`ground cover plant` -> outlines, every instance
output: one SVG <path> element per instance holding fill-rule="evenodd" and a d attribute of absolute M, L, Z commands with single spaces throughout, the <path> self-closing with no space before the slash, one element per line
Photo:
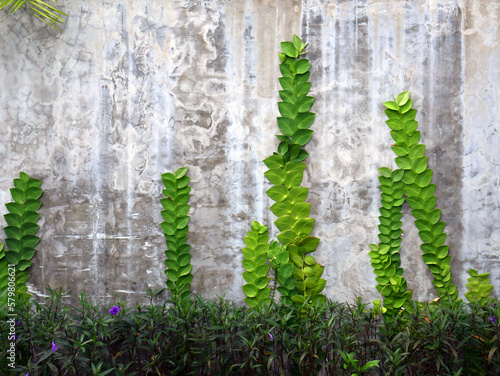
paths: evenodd
<path fill-rule="evenodd" d="M 381 316 L 359 299 L 349 304 L 328 301 L 324 304 L 303 309 L 302 305 L 288 306 L 279 302 L 254 309 L 247 309 L 222 298 L 213 302 L 197 296 L 192 300 L 167 301 L 160 305 L 153 304 L 156 292 L 148 290 L 149 303 L 130 307 L 118 298 L 112 307 L 91 302 L 82 292 L 77 306 L 71 308 L 62 304 L 64 291 L 49 289 L 49 296 L 44 302 L 18 307 L 16 320 L 17 367 L 13 373 L 7 366 L 6 352 L 10 326 L 2 320 L 0 338 L 0 370 L 1 374 L 58 375 L 276 375 L 317 375 L 320 371 L 325 375 L 500 375 L 500 306 L 498 300 L 491 299 L 484 306 L 477 303 L 466 304 L 458 300 L 449 305 L 438 303 L 411 303 L 408 310 L 395 316 Z"/>

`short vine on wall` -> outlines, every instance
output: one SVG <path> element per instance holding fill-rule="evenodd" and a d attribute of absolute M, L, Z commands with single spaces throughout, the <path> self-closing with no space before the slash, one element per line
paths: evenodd
<path fill-rule="evenodd" d="M 404 184 L 401 180 L 404 171 L 400 169 L 393 171 L 388 168 L 382 168 L 378 171 L 382 174 L 379 178 L 381 191 L 380 224 L 378 227 L 380 232 L 378 236 L 380 241 L 378 245 L 374 244 L 370 244 L 371 251 L 369 254 L 371 258 L 371 263 L 376 275 L 377 289 L 384 298 L 384 303 L 388 314 L 393 314 L 402 307 L 407 306 L 407 302 L 411 299 L 412 293 L 407 290 L 407 284 L 403 274 L 403 269 L 401 265 L 400 251 L 402 239 L 402 232 L 401 228 L 402 222 L 403 188 Z"/>
<path fill-rule="evenodd" d="M 31 178 L 25 173 L 21 171 L 19 179 L 14 179 L 14 188 L 10 189 L 13 202 L 5 204 L 9 213 L 4 216 L 8 226 L 3 229 L 6 235 L 5 244 L 7 248 L 0 247 L 0 308 L 5 306 L 9 301 L 8 287 L 9 287 L 9 266 L 15 270 L 15 293 L 21 302 L 26 302 L 30 296 L 27 292 L 27 288 L 26 284 L 29 274 L 29 268 L 32 264 L 31 260 L 36 252 L 36 247 L 40 240 L 36 235 L 40 227 L 36 224 L 41 215 L 37 212 L 41 205 L 39 199 L 43 193 L 40 180 Z"/>
<path fill-rule="evenodd" d="M 172 173 L 166 173 L 162 175 L 162 179 L 165 186 L 163 193 L 166 197 L 160 201 L 164 209 L 161 213 L 164 221 L 161 225 L 165 236 L 168 249 L 165 253 L 167 258 L 165 262 L 166 268 L 165 272 L 168 278 L 166 282 L 167 286 L 174 301 L 188 299 L 190 295 L 190 285 L 193 278 L 191 271 L 192 267 L 191 262 L 190 247 L 187 243 L 187 236 L 189 229 L 188 223 L 190 218 L 188 214 L 190 207 L 188 204 L 191 189 L 188 185 L 190 179 L 186 174 L 189 168 L 183 167 Z"/>

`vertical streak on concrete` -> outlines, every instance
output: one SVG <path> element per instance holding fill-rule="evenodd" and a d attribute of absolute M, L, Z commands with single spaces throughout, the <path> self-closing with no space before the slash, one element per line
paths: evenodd
<path fill-rule="evenodd" d="M 466 0 L 463 6 L 463 31 L 465 46 L 465 86 L 463 96 L 465 106 L 463 168 L 464 170 L 462 200 L 464 204 L 461 214 L 463 224 L 463 250 L 462 257 L 464 266 L 461 270 L 464 282 L 468 275 L 466 271 L 472 267 L 482 272 L 489 272 L 496 296 L 500 290 L 500 231 L 499 227 L 500 205 L 499 193 L 500 183 L 500 156 L 498 152 L 500 145 L 500 90 L 498 83 L 500 76 L 500 7 L 498 2 L 483 2 Z"/>

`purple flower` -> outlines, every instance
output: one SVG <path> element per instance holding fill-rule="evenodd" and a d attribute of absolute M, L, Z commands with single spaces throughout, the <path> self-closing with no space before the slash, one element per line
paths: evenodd
<path fill-rule="evenodd" d="M 29 376 L 29 373 L 28 373 L 24 376 Z"/>
<path fill-rule="evenodd" d="M 271 341 L 275 340 L 274 339 L 271 333 L 268 333 L 270 337 Z"/>
<path fill-rule="evenodd" d="M 14 335 L 14 340 L 17 340 L 18 338 L 18 336 L 15 332 L 14 334 L 13 337 Z"/>
<path fill-rule="evenodd" d="M 15 324 L 16 325 L 24 326 L 23 325 L 21 321 L 16 321 Z"/>
<path fill-rule="evenodd" d="M 117 315 L 118 314 L 120 310 L 118 306 L 113 306 L 109 311 L 109 313 L 113 315 Z"/>
<path fill-rule="evenodd" d="M 495 318 L 491 317 L 493 316 L 489 316 L 489 317 L 488 321 L 493 323 L 497 323 L 496 322 Z"/>
<path fill-rule="evenodd" d="M 55 352 L 57 348 L 59 348 L 59 346 L 57 346 L 53 341 L 52 343 L 52 352 Z"/>

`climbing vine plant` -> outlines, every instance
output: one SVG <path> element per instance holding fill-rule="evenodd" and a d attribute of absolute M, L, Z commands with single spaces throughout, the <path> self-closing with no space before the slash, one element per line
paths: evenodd
<path fill-rule="evenodd" d="M 160 200 L 164 210 L 160 212 L 164 221 L 161 226 L 165 236 L 166 242 L 168 248 L 165 252 L 167 259 L 165 260 L 167 280 L 166 284 L 174 301 L 188 299 L 190 295 L 190 285 L 193 278 L 191 271 L 192 267 L 191 262 L 190 247 L 187 243 L 187 236 L 189 229 L 188 223 L 190 218 L 188 214 L 190 207 L 188 203 L 190 196 L 191 187 L 188 186 L 190 179 L 186 174 L 189 168 L 183 167 L 172 173 L 166 173 L 161 176 L 165 187 L 163 193 L 166 197 Z"/>
<path fill-rule="evenodd" d="M 306 165 L 304 161 L 309 155 L 303 148 L 311 139 L 313 132 L 310 128 L 316 115 L 310 111 L 314 102 L 314 97 L 308 95 L 311 87 L 309 80 L 311 65 L 307 59 L 300 58 L 306 46 L 298 36 L 294 35 L 293 41 L 281 42 L 283 52 L 279 54 L 281 78 L 279 80 L 282 90 L 278 91 L 282 101 L 277 104 L 281 115 L 277 120 L 282 135 L 275 136 L 280 140 L 278 151 L 263 161 L 269 169 L 264 174 L 273 186 L 265 192 L 275 202 L 269 209 L 279 218 L 274 222 L 280 232 L 277 238 L 282 247 L 275 243 L 269 245 L 262 231 L 262 225 L 255 223 L 245 239 L 247 246 L 244 252 L 248 253 L 249 245 L 247 241 L 256 236 L 262 243 L 251 244 L 262 249 L 258 255 L 255 251 L 252 257 L 259 258 L 260 263 L 253 262 L 245 256 L 243 264 L 246 270 L 245 280 L 249 283 L 243 287 L 249 305 L 258 306 L 267 301 L 269 295 L 263 279 L 258 280 L 259 286 L 249 277 L 256 269 L 270 262 L 275 274 L 275 282 L 279 283 L 278 289 L 284 302 L 290 304 L 297 303 L 325 301 L 325 297 L 321 293 L 327 281 L 321 278 L 324 269 L 310 254 L 318 247 L 319 239 L 310 235 L 314 225 L 314 219 L 310 218 L 311 204 L 306 202 L 309 188 L 301 186 Z M 254 299 L 260 295 L 263 299 Z"/>
<path fill-rule="evenodd" d="M 29 268 L 32 264 L 31 260 L 36 252 L 36 247 L 40 240 L 36 235 L 39 229 L 37 222 L 40 217 L 38 210 L 42 205 L 39 199 L 43 193 L 40 180 L 30 178 L 25 172 L 20 172 L 20 177 L 14 180 L 14 187 L 10 190 L 13 202 L 7 203 L 6 207 L 9 213 L 4 216 L 7 225 L 4 229 L 6 236 L 5 242 L 6 248 L 0 245 L 0 309 L 6 305 L 10 307 L 9 298 L 14 302 L 13 293 L 22 302 L 26 302 L 30 296 L 27 292 L 26 282 L 29 276 Z"/>
<path fill-rule="evenodd" d="M 393 172 L 389 168 L 381 169 L 381 179 L 382 201 L 379 245 L 371 245 L 372 253 L 370 254 L 379 285 L 377 287 L 385 297 L 384 301 L 389 307 L 398 308 L 412 295 L 404 293 L 400 298 L 395 300 L 391 300 L 391 293 L 383 293 L 386 287 L 391 291 L 390 285 L 394 285 L 391 276 L 401 276 L 399 285 L 406 289 L 406 284 L 402 276 L 402 271 L 399 267 L 399 253 L 402 232 L 399 228 L 401 224 L 400 206 L 404 199 L 411 208 L 411 212 L 415 219 L 415 224 L 419 231 L 419 236 L 423 243 L 421 247 L 423 253 L 422 257 L 432 273 L 434 285 L 439 297 L 453 300 L 457 299 L 458 294 L 457 289 L 452 280 L 450 262 L 452 257 L 448 254 L 449 248 L 445 243 L 447 237 L 444 232 L 445 222 L 441 221 L 441 210 L 436 208 L 435 184 L 431 184 L 433 172 L 427 165 L 427 159 L 425 155 L 425 145 L 420 143 L 420 133 L 417 129 L 419 124 L 415 119 L 417 112 L 412 106 L 412 102 L 407 91 L 398 95 L 394 101 L 385 102 L 387 121 L 391 135 L 395 143 L 391 148 L 396 155 L 395 162 L 400 169 Z M 391 257 L 387 258 L 384 252 L 392 253 Z M 402 192 L 404 198 L 399 198 Z M 401 294 L 401 288 L 397 291 Z"/>

